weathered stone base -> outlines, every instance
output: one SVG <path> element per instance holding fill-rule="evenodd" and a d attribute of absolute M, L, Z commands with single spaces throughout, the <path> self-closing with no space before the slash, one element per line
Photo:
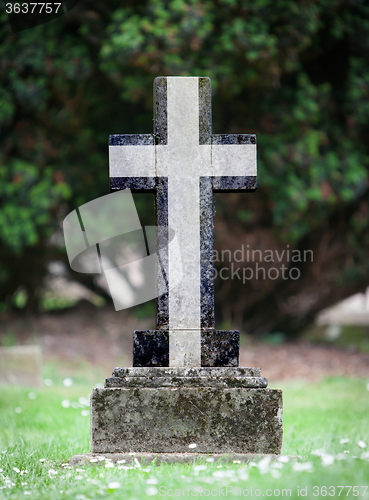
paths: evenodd
<path fill-rule="evenodd" d="M 230 453 L 247 454 L 279 454 L 282 446 L 282 391 L 264 388 L 234 387 L 222 385 L 222 377 L 215 377 L 219 381 L 210 387 L 199 386 L 193 387 L 188 379 L 180 387 L 174 380 L 172 386 L 162 387 L 144 387 L 141 383 L 135 387 L 107 387 L 93 390 L 91 397 L 91 440 L 93 453 L 188 453 L 192 451 L 205 454 L 209 453 L 226 454 Z M 188 448 L 192 444 L 196 444 L 196 448 Z"/>
<path fill-rule="evenodd" d="M 155 388 L 176 387 L 189 387 L 193 388 L 198 387 L 237 387 L 260 388 L 266 388 L 268 384 L 266 377 L 260 377 L 260 368 L 254 367 L 248 368 L 232 367 L 133 367 L 131 368 L 115 368 L 111 377 L 105 379 L 105 388 L 122 387 L 126 388 L 133 387 Z"/>
<path fill-rule="evenodd" d="M 234 463 L 247 464 L 252 461 L 258 461 L 268 456 L 271 461 L 278 460 L 281 455 L 267 454 L 236 454 L 232 453 L 228 454 L 173 453 L 160 453 L 156 454 L 152 453 L 109 453 L 105 454 L 91 453 L 87 453 L 73 456 L 69 461 L 69 465 L 74 466 L 82 466 L 86 465 L 95 466 L 104 465 L 108 462 L 124 466 L 132 466 L 159 465 L 164 463 L 169 464 L 179 463 L 192 464 L 201 462 L 228 463 Z M 299 456 L 291 456 L 283 455 L 283 462 L 289 461 L 293 462 L 303 457 Z"/>

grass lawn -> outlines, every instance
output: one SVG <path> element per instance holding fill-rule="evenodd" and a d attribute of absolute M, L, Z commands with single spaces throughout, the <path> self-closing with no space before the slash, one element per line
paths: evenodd
<path fill-rule="evenodd" d="M 0 498 L 23 498 L 58 499 L 73 498 L 80 500 L 91 498 L 131 499 L 177 497 L 225 497 L 230 498 L 263 496 L 296 498 L 304 496 L 310 499 L 316 497 L 369 498 L 369 401 L 368 380 L 332 378 L 316 384 L 299 383 L 283 385 L 284 397 L 284 455 L 301 455 L 302 459 L 295 463 L 280 461 L 269 463 L 265 460 L 247 465 L 230 462 L 222 465 L 209 461 L 198 461 L 191 465 L 168 465 L 156 466 L 148 464 L 132 467 L 122 464 L 110 467 L 103 462 L 99 467 L 68 468 L 67 461 L 73 455 L 89 451 L 89 437 L 88 398 L 92 387 L 81 383 L 66 387 L 60 384 L 38 390 L 22 387 L 0 387 Z"/>

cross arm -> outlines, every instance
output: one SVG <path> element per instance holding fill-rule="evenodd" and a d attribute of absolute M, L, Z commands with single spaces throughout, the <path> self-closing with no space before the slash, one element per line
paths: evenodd
<path fill-rule="evenodd" d="M 128 188 L 136 192 L 141 192 L 154 191 L 156 186 L 155 180 L 156 174 L 155 155 L 154 134 L 118 134 L 109 136 L 109 159 L 110 181 L 110 190 L 113 191 Z"/>
<path fill-rule="evenodd" d="M 213 191 L 231 192 L 247 190 L 251 191 L 255 191 L 257 187 L 256 148 L 256 135 L 252 134 L 212 134 L 212 157 Z"/>

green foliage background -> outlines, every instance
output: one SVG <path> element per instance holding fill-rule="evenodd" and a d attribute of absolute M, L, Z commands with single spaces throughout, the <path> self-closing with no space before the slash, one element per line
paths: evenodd
<path fill-rule="evenodd" d="M 258 163 L 259 191 L 253 198 L 227 207 L 228 216 L 243 235 L 260 228 L 269 233 L 275 242 L 288 242 L 296 248 L 308 245 L 318 251 L 321 236 L 328 233 L 332 245 L 341 245 L 341 249 L 331 261 L 335 282 L 320 269 L 319 289 L 325 283 L 339 288 L 340 294 L 329 293 L 313 311 L 329 303 L 328 296 L 337 299 L 354 290 L 362 288 L 369 278 L 367 259 L 368 239 L 369 6 L 365 0 L 214 0 L 111 2 L 81 0 L 73 10 L 55 21 L 17 33 L 12 33 L 5 12 L 1 12 L 0 43 L 0 301 L 9 301 L 21 284 L 35 300 L 28 302 L 37 308 L 37 293 L 48 261 L 65 256 L 49 239 L 60 227 L 60 221 L 72 208 L 108 192 L 108 165 L 107 146 L 109 133 L 152 133 L 152 82 L 157 75 L 211 76 L 213 88 L 213 128 L 215 133 L 256 133 L 258 137 Z M 257 301 L 274 300 L 268 290 Z M 296 292 L 285 290 L 286 297 Z M 34 260 L 30 272 L 30 255 Z M 223 214 L 220 200 L 219 217 Z M 245 311 L 252 301 L 244 304 Z"/>

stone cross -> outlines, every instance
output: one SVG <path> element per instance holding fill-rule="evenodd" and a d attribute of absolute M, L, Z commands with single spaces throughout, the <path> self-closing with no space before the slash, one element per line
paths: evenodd
<path fill-rule="evenodd" d="M 154 134 L 122 135 L 112 135 L 109 142 L 110 170 L 110 191 L 128 188 L 135 192 L 154 192 L 155 196 L 157 225 L 175 231 L 181 253 L 183 277 L 179 286 L 174 285 L 178 276 L 177 256 L 166 245 L 160 244 L 160 248 L 166 247 L 165 265 L 168 291 L 157 299 L 157 330 L 135 332 L 134 343 L 134 366 L 226 366 L 238 364 L 238 347 L 239 333 L 234 331 L 224 332 L 215 330 L 214 305 L 213 220 L 213 192 L 225 192 L 245 190 L 256 191 L 256 136 L 248 134 L 214 135 L 211 130 L 211 83 L 209 78 L 195 77 L 157 77 L 154 83 Z M 167 231 L 158 233 L 162 241 L 168 238 Z"/>

